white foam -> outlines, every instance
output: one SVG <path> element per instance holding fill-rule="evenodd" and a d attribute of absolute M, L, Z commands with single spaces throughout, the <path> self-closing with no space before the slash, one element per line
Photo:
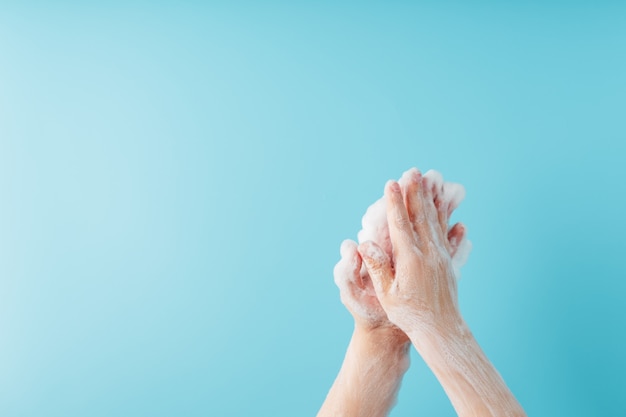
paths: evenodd
<path fill-rule="evenodd" d="M 406 187 L 414 174 L 420 172 L 415 168 L 411 168 L 403 173 L 403 174 L 398 181 L 399 185 L 403 188 L 407 188 Z"/>
<path fill-rule="evenodd" d="M 432 170 L 428 170 L 423 176 L 428 187 L 432 189 L 437 193 L 441 193 L 441 189 L 444 184 L 443 176 L 438 171 Z"/>
<path fill-rule="evenodd" d="M 357 238 L 359 243 L 363 243 L 367 241 L 372 241 L 378 244 L 392 260 L 392 249 L 387 221 L 386 210 L 386 200 L 384 196 L 368 207 L 368 208 L 362 219 L 362 228 L 358 233 Z"/>
<path fill-rule="evenodd" d="M 466 192 L 464 186 L 460 184 L 456 183 L 444 183 L 443 188 L 443 199 L 448 202 L 449 206 L 449 214 L 458 207 L 465 197 Z"/>
<path fill-rule="evenodd" d="M 379 323 L 387 320 L 386 314 L 377 299 L 369 275 L 363 275 L 363 269 L 366 267 L 361 263 L 357 248 L 357 243 L 351 240 L 345 240 L 342 244 L 340 250 L 341 258 L 334 268 L 334 280 L 340 291 L 340 297 L 343 304 L 354 314 L 372 323 Z"/>

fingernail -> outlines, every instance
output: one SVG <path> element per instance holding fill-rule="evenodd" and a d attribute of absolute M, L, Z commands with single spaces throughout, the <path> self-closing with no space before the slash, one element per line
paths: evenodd
<path fill-rule="evenodd" d="M 392 181 L 390 185 L 391 190 L 394 192 L 398 193 L 400 192 L 400 188 L 399 184 L 395 181 Z"/>

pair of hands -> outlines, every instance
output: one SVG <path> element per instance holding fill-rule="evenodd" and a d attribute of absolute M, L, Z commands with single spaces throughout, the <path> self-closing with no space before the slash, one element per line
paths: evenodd
<path fill-rule="evenodd" d="M 354 317 L 357 328 L 365 330 L 385 330 L 396 334 L 398 342 L 407 342 L 409 334 L 420 332 L 445 331 L 446 327 L 455 325 L 460 319 L 457 300 L 457 280 L 460 274 L 460 267 L 466 261 L 471 245 L 466 238 L 466 228 L 460 222 L 448 228 L 450 216 L 464 198 L 464 189 L 460 184 L 444 183 L 440 174 L 435 171 L 430 171 L 423 175 L 414 168 L 404 173 L 399 182 L 389 181 L 385 188 L 385 196 L 370 207 L 363 219 L 363 229 L 359 234 L 360 245 L 348 239 L 341 244 L 341 258 L 334 270 L 335 281 L 340 289 L 341 300 Z"/>
<path fill-rule="evenodd" d="M 370 207 L 363 219 L 363 229 L 359 234 L 360 244 L 346 240 L 341 247 L 341 259 L 334 269 L 335 281 L 339 287 L 342 301 L 355 318 L 355 330 L 340 371 L 317 417 L 370 417 L 387 415 L 395 402 L 402 378 L 408 367 L 408 346 L 412 343 L 438 379 L 459 416 L 526 416 L 525 412 L 478 344 L 460 314 L 457 297 L 457 278 L 472 246 L 466 238 L 466 229 L 460 222 L 448 228 L 449 217 L 464 197 L 464 188 L 458 184 L 444 183 L 440 174 L 430 171 L 422 176 L 415 168 L 406 172 L 398 182 L 390 181 L 385 188 L 385 196 Z"/>

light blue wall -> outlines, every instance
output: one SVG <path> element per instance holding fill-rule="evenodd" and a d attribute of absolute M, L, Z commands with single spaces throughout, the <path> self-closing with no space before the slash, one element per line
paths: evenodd
<path fill-rule="evenodd" d="M 71 2 L 3 3 L 0 7 L 0 416 L 310 416 L 316 413 L 340 365 L 353 326 L 331 278 L 341 240 L 356 237 L 364 209 L 381 194 L 384 183 L 411 166 L 442 171 L 446 179 L 465 183 L 468 195 L 454 219 L 466 222 L 474 247 L 460 285 L 461 309 L 482 346 L 532 416 L 626 415 L 624 337 L 626 318 L 625 213 L 626 101 L 626 7 L 616 2 L 576 2 L 495 3 L 429 2 L 419 6 L 385 3 L 299 5 L 274 3 L 200 6 L 193 3 L 79 5 Z M 455 414 L 435 379 L 416 353 L 392 416 L 450 416 Z"/>

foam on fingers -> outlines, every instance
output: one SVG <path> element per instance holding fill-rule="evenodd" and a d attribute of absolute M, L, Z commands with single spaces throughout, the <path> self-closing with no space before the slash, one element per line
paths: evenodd
<path fill-rule="evenodd" d="M 434 192 L 434 193 L 439 194 L 441 189 L 444 184 L 443 178 L 442 174 L 435 170 L 429 170 L 423 175 L 425 186 Z"/>
<path fill-rule="evenodd" d="M 346 287 L 347 284 L 350 280 L 350 264 L 349 260 L 345 258 L 341 258 L 339 262 L 335 266 L 333 270 L 333 274 L 336 285 L 341 289 Z"/>
<path fill-rule="evenodd" d="M 466 193 L 464 186 L 458 183 L 445 183 L 443 186 L 443 198 L 449 203 L 448 211 L 449 216 L 459 205 L 465 197 Z"/>
<path fill-rule="evenodd" d="M 408 173 L 406 180 L 406 183 L 403 189 L 404 191 L 404 200 L 411 223 L 414 224 L 419 223 L 423 216 L 423 203 L 420 197 L 421 189 L 423 187 L 421 174 L 417 169 L 413 169 L 406 172 Z"/>
<path fill-rule="evenodd" d="M 411 181 L 414 175 L 421 175 L 419 170 L 417 168 L 413 167 L 403 173 L 398 182 L 402 189 L 403 189 L 404 191 Z"/>
<path fill-rule="evenodd" d="M 393 274 L 390 259 L 385 253 L 375 242 L 368 241 L 359 245 L 358 249 L 363 259 L 363 263 L 366 265 L 374 287 L 377 293 L 380 294 L 387 290 L 391 282 Z"/>
<path fill-rule="evenodd" d="M 350 258 L 354 256 L 354 255 L 357 251 L 357 243 L 349 239 L 345 239 L 342 243 L 340 247 L 340 253 L 342 258 Z"/>

